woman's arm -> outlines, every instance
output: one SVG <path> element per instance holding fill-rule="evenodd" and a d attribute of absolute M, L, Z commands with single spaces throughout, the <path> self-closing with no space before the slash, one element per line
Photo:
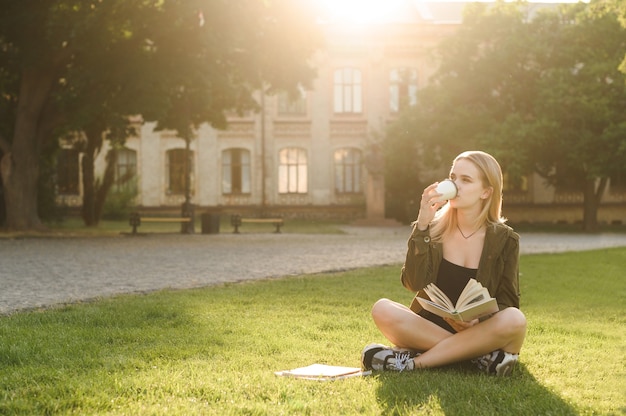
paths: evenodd
<path fill-rule="evenodd" d="M 502 310 L 508 307 L 514 307 L 519 308 L 519 236 L 508 227 L 502 232 L 494 232 L 489 230 L 485 243 L 490 245 L 483 254 L 477 276 L 477 280 L 483 284 L 489 291 L 490 294 L 497 299 L 499 309 Z"/>
<path fill-rule="evenodd" d="M 502 257 L 504 264 L 497 292 L 495 295 L 501 310 L 507 307 L 520 307 L 519 272 L 519 237 L 514 233 L 513 236 L 508 238 L 503 251 Z"/>
<path fill-rule="evenodd" d="M 430 234 L 428 229 L 422 231 L 418 229 L 417 222 L 414 226 L 413 231 L 408 241 L 408 248 L 405 261 L 401 273 L 401 281 L 404 287 L 416 293 L 430 283 L 429 278 L 432 272 L 432 266 L 430 263 Z"/>
<path fill-rule="evenodd" d="M 401 274 L 401 281 L 404 287 L 416 293 L 434 280 L 431 277 L 433 273 L 431 237 L 430 234 L 430 226 L 434 219 L 437 212 L 447 201 L 436 200 L 442 195 L 436 190 L 438 183 L 437 181 L 424 189 L 420 201 L 420 209 L 416 220 L 413 224 L 413 229 L 408 242 L 408 249 L 405 262 Z"/>

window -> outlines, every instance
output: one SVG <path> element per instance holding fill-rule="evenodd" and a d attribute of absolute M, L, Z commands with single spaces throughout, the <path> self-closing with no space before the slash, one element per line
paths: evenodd
<path fill-rule="evenodd" d="M 362 113 L 362 78 L 360 70 L 353 68 L 344 68 L 335 70 L 334 77 L 334 113 Z"/>
<path fill-rule="evenodd" d="M 279 193 L 307 193 L 308 182 L 307 171 L 307 155 L 305 150 L 297 148 L 287 148 L 279 151 L 279 168 L 278 177 L 279 181 L 278 188 Z"/>
<path fill-rule="evenodd" d="M 250 193 L 250 178 L 251 174 L 250 157 L 250 151 L 243 149 L 229 149 L 222 152 L 222 192 L 225 194 L 237 194 Z"/>
<path fill-rule="evenodd" d="M 135 178 L 137 170 L 137 162 L 136 151 L 124 148 L 117 150 L 115 169 L 114 189 L 117 191 L 135 190 L 136 184 L 133 180 Z"/>
<path fill-rule="evenodd" d="M 334 156 L 335 176 L 335 191 L 338 193 L 360 193 L 361 191 L 362 160 L 361 151 L 357 149 L 347 148 L 335 150 Z"/>
<path fill-rule="evenodd" d="M 417 102 L 417 91 L 418 87 L 417 83 L 418 79 L 416 70 L 412 68 L 406 68 L 402 69 L 392 69 L 390 72 L 390 111 L 395 114 L 408 106 L 414 106 Z"/>
<path fill-rule="evenodd" d="M 277 97 L 278 103 L 278 115 L 306 115 L 307 111 L 306 91 L 302 88 L 299 88 L 296 96 L 291 95 L 287 92 L 283 92 L 279 93 Z"/>
<path fill-rule="evenodd" d="M 79 195 L 79 152 L 74 149 L 61 149 L 57 158 L 57 190 L 58 194 L 71 195 Z"/>
<path fill-rule="evenodd" d="M 186 172 L 186 166 L 189 162 L 190 178 L 190 189 L 193 189 L 193 152 L 190 151 L 189 159 L 186 156 L 186 149 L 172 149 L 167 152 L 167 163 L 166 172 L 168 173 L 167 184 L 167 192 L 170 194 L 183 195 L 185 194 Z"/>

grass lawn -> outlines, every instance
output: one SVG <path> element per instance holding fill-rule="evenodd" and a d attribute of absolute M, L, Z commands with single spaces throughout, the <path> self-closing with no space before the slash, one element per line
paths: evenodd
<path fill-rule="evenodd" d="M 274 372 L 317 362 L 358 367 L 361 348 L 369 342 L 384 342 L 368 315 L 373 302 L 383 296 L 408 303 L 412 295 L 399 284 L 399 266 L 364 269 L 340 273 L 302 276 L 181 291 L 162 291 L 146 295 L 121 296 L 88 303 L 0 316 L 0 414 L 161 415 L 503 415 L 605 415 L 626 413 L 624 390 L 626 330 L 624 314 L 626 302 L 626 248 L 566 254 L 523 256 L 521 260 L 522 306 L 529 320 L 529 331 L 520 364 L 510 378 L 497 378 L 481 374 L 465 365 L 426 371 L 387 374 L 329 382 L 296 380 L 274 376 Z"/>

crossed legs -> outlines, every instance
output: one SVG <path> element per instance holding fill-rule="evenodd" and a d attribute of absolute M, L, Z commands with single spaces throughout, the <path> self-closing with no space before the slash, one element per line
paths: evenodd
<path fill-rule="evenodd" d="M 381 299 L 372 307 L 372 315 L 375 323 L 383 335 L 392 343 L 398 347 L 426 351 L 414 358 L 415 368 L 425 368 L 436 367 L 476 358 L 499 349 L 510 353 L 519 354 L 526 334 L 526 318 L 520 310 L 512 307 L 504 309 L 490 318 L 467 329 L 454 334 L 425 319 L 411 311 L 408 307 L 388 299 Z"/>

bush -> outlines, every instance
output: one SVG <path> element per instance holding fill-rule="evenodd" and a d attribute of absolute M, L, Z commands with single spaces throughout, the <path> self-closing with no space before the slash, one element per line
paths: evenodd
<path fill-rule="evenodd" d="M 130 212 L 134 209 L 135 203 L 135 199 L 138 194 L 136 183 L 136 180 L 133 180 L 120 189 L 109 192 L 103 207 L 102 218 L 108 220 L 119 220 L 128 219 Z"/>

